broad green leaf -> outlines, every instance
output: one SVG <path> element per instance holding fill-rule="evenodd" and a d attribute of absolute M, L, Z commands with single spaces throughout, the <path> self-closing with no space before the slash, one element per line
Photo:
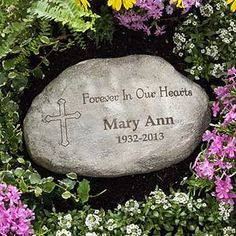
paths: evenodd
<path fill-rule="evenodd" d="M 84 179 L 82 180 L 84 181 L 81 181 L 78 188 L 77 187 L 77 192 L 82 202 L 83 203 L 87 202 L 89 199 L 90 186 L 90 182 L 88 180 Z"/>
<path fill-rule="evenodd" d="M 6 70 L 11 70 L 15 69 L 15 67 L 14 60 L 4 60 L 3 62 L 2 60 L 2 65 L 5 71 Z"/>
<path fill-rule="evenodd" d="M 73 172 L 69 172 L 71 173 L 66 174 L 67 177 L 71 179 L 76 180 L 77 178 L 77 174 Z"/>
<path fill-rule="evenodd" d="M 37 186 L 34 191 L 36 197 L 39 197 L 42 193 L 42 189 L 41 188 Z"/>
<path fill-rule="evenodd" d="M 40 184 L 41 182 L 41 176 L 37 173 L 32 173 L 29 177 L 30 182 L 32 185 L 36 184 Z"/>
<path fill-rule="evenodd" d="M 42 187 L 43 191 L 47 193 L 51 193 L 54 189 L 56 185 L 54 182 L 46 182 L 42 184 Z"/>
<path fill-rule="evenodd" d="M 62 196 L 64 199 L 68 199 L 71 198 L 72 195 L 71 194 L 69 191 L 65 191 L 62 195 Z"/>

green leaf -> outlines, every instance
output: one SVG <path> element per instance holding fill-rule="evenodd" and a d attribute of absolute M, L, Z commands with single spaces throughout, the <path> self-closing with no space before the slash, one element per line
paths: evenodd
<path fill-rule="evenodd" d="M 17 76 L 17 73 L 13 71 L 8 74 L 8 78 L 13 79 Z"/>
<path fill-rule="evenodd" d="M 40 41 L 43 43 L 48 45 L 49 43 L 50 45 L 50 40 L 46 35 L 45 37 L 44 35 L 40 37 Z"/>
<path fill-rule="evenodd" d="M 41 182 L 41 176 L 37 173 L 32 173 L 29 177 L 30 182 L 32 185 L 36 184 L 40 184 Z"/>
<path fill-rule="evenodd" d="M 28 187 L 23 178 L 22 178 L 19 183 L 20 190 L 23 192 L 27 192 L 28 188 Z"/>
<path fill-rule="evenodd" d="M 64 179 L 60 181 L 59 180 L 60 184 L 64 185 L 65 188 L 69 190 L 72 190 L 74 187 L 76 183 L 76 181 L 66 178 Z"/>
<path fill-rule="evenodd" d="M 192 57 L 190 56 L 186 56 L 188 57 L 185 57 L 184 61 L 188 63 L 192 63 Z"/>
<path fill-rule="evenodd" d="M 14 60 L 4 60 L 3 62 L 2 60 L 2 65 L 5 71 L 6 70 L 11 70 L 15 69 L 15 65 Z"/>
<path fill-rule="evenodd" d="M 73 172 L 66 174 L 67 177 L 71 179 L 76 180 L 77 178 L 77 174 Z"/>
<path fill-rule="evenodd" d="M 0 87 L 5 85 L 8 80 L 8 78 L 4 73 L 0 73 Z"/>
<path fill-rule="evenodd" d="M 42 79 L 44 76 L 44 74 L 40 67 L 36 67 L 36 68 L 32 70 L 32 73 L 34 77 L 38 79 Z"/>
<path fill-rule="evenodd" d="M 88 180 L 84 179 L 82 180 L 84 181 L 81 181 L 78 188 L 77 187 L 77 192 L 82 202 L 83 203 L 87 202 L 89 199 L 90 186 L 90 182 Z"/>
<path fill-rule="evenodd" d="M 72 194 L 68 191 L 66 191 L 62 194 L 62 198 L 67 199 L 71 198 Z"/>
<path fill-rule="evenodd" d="M 25 164 L 25 160 L 22 158 L 18 158 L 17 161 L 21 164 Z"/>
<path fill-rule="evenodd" d="M 19 167 L 15 169 L 14 173 L 16 177 L 21 177 L 23 175 L 24 171 L 22 168 Z"/>
<path fill-rule="evenodd" d="M 49 61 L 45 56 L 42 60 L 42 61 L 45 66 L 49 66 L 50 62 Z"/>
<path fill-rule="evenodd" d="M 42 187 L 43 191 L 47 193 L 51 193 L 54 189 L 56 185 L 54 182 L 46 182 L 42 184 Z"/>
<path fill-rule="evenodd" d="M 37 186 L 34 191 L 36 197 L 39 197 L 42 193 L 42 189 L 41 188 Z"/>

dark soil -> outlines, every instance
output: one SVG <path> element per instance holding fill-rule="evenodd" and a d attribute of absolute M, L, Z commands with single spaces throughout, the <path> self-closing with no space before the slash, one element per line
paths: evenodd
<path fill-rule="evenodd" d="M 35 96 L 41 92 L 45 86 L 66 68 L 79 62 L 87 59 L 96 58 L 104 58 L 119 57 L 134 54 L 145 54 L 161 56 L 173 65 L 179 72 L 184 73 L 184 62 L 172 53 L 173 45 L 172 38 L 176 22 L 170 22 L 167 28 L 167 33 L 159 38 L 145 37 L 142 33 L 129 31 L 121 27 L 117 27 L 112 44 L 108 44 L 96 47 L 94 43 L 88 40 L 86 50 L 82 50 L 78 47 L 74 47 L 62 53 L 56 52 L 50 55 L 50 64 L 49 68 L 45 68 L 45 78 L 42 80 L 32 80 L 28 89 L 27 88 L 21 98 L 22 122 Z M 131 198 L 141 200 L 153 190 L 157 185 L 167 193 L 172 186 L 177 190 L 180 186 L 180 182 L 183 177 L 192 175 L 189 169 L 191 161 L 192 163 L 200 150 L 199 146 L 190 157 L 178 164 L 168 168 L 155 172 L 143 175 L 138 175 L 115 178 L 88 178 L 91 183 L 91 194 L 93 195 L 107 189 L 105 193 L 98 197 L 92 198 L 89 203 L 94 207 L 99 208 L 101 207 L 107 209 L 116 207 L 118 203 L 123 203 Z M 213 98 L 212 91 L 209 84 L 203 80 L 198 82 L 206 91 L 211 99 Z M 40 167 L 35 165 L 38 171 L 45 176 L 51 175 L 61 179 L 61 176 L 52 173 Z M 26 149 L 25 154 L 27 157 Z"/>

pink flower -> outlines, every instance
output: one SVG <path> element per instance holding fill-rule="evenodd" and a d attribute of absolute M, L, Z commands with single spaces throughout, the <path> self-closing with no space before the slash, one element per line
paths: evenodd
<path fill-rule="evenodd" d="M 0 184 L 0 235 L 3 236 L 11 235 L 28 236 L 33 234 L 33 230 L 31 228 L 31 221 L 34 220 L 34 214 L 31 210 L 27 208 L 27 206 L 22 204 L 20 197 L 21 193 L 18 191 L 16 187 L 10 185 L 8 186 L 5 184 Z"/>
<path fill-rule="evenodd" d="M 212 109 L 214 118 L 215 117 L 218 115 L 218 114 L 220 110 L 219 102 L 213 102 Z"/>
<path fill-rule="evenodd" d="M 236 139 L 234 136 L 228 143 L 226 147 L 225 148 L 225 152 L 229 158 L 236 158 Z"/>
<path fill-rule="evenodd" d="M 220 86 L 215 89 L 214 90 L 214 91 L 219 99 L 224 99 L 225 97 L 226 95 L 227 97 L 228 92 L 229 92 L 227 87 L 225 85 L 224 87 Z"/>
<path fill-rule="evenodd" d="M 213 141 L 210 146 L 209 149 L 209 154 L 212 155 L 222 156 L 223 152 L 223 146 L 224 138 L 219 135 L 218 135 L 214 137 Z"/>
<path fill-rule="evenodd" d="M 207 158 L 206 158 L 203 163 L 199 164 L 198 163 L 196 167 L 195 168 L 195 169 L 198 175 L 202 178 L 206 177 L 207 179 L 211 180 L 213 178 L 214 174 L 214 164 L 209 162 Z"/>
<path fill-rule="evenodd" d="M 231 183 L 231 178 L 228 176 L 227 175 L 225 180 L 223 180 L 218 177 L 216 177 L 215 185 L 216 185 L 215 193 L 214 194 L 218 199 L 230 204 L 234 204 L 234 202 L 233 198 L 236 198 L 236 194 L 230 192 L 233 188 L 232 181 Z"/>
<path fill-rule="evenodd" d="M 236 121 L 236 104 L 234 105 L 233 106 L 229 112 L 225 115 L 225 119 L 224 120 L 223 125 L 226 125 L 233 121 Z"/>
<path fill-rule="evenodd" d="M 220 167 L 222 169 L 231 169 L 232 168 L 232 164 L 228 162 L 221 160 L 223 159 L 218 159 L 215 163 L 215 165 Z"/>
<path fill-rule="evenodd" d="M 228 70 L 228 75 L 227 73 L 228 78 L 226 78 L 230 81 L 234 82 L 234 81 L 236 77 L 236 68 L 234 67 Z"/>

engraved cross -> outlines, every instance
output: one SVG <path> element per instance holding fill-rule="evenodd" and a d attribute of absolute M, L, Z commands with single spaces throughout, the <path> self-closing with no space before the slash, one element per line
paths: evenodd
<path fill-rule="evenodd" d="M 48 122 L 48 123 L 52 121 L 60 121 L 61 140 L 61 145 L 65 147 L 69 145 L 69 142 L 67 132 L 67 120 L 70 119 L 79 119 L 81 115 L 81 113 L 77 111 L 73 113 L 69 114 L 66 114 L 66 111 L 65 106 L 66 100 L 60 98 L 57 103 L 59 104 L 59 115 L 51 116 L 52 115 L 47 115 L 43 120 L 44 122 Z"/>

